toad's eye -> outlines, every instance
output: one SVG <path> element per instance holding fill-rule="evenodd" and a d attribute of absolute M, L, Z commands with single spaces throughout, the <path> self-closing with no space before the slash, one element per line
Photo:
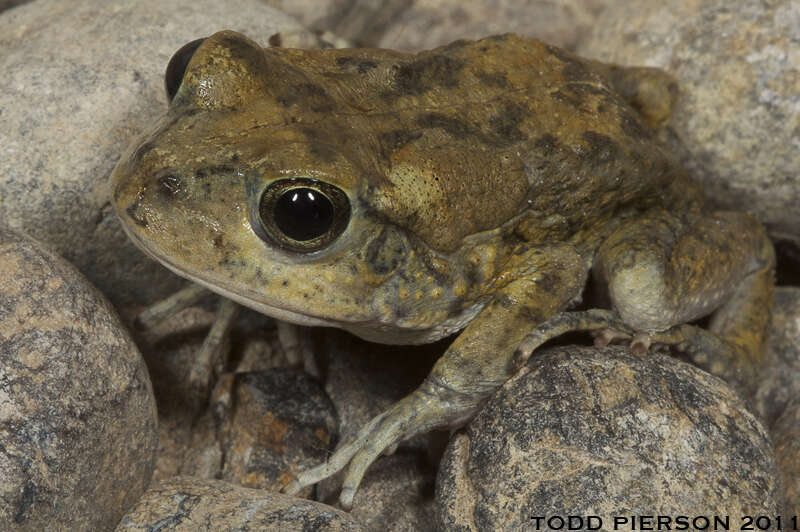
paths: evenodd
<path fill-rule="evenodd" d="M 204 38 L 192 41 L 186 44 L 174 53 L 168 64 L 165 74 L 165 86 L 169 101 L 172 101 L 182 82 L 187 67 L 191 59 L 195 52 L 205 39 Z"/>
<path fill-rule="evenodd" d="M 260 200 L 258 214 L 261 227 L 271 241 L 284 249 L 304 253 L 308 253 L 322 249 L 334 241 L 346 229 L 350 216 L 350 204 L 347 196 L 341 189 L 318 180 L 305 178 L 296 178 L 276 181 L 269 185 L 263 192 Z"/>

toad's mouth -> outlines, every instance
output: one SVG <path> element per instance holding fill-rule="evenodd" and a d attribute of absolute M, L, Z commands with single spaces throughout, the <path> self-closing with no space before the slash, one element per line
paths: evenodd
<path fill-rule="evenodd" d="M 460 330 L 487 304 L 486 300 L 477 301 L 460 315 L 440 323 L 423 325 L 399 324 L 393 321 L 390 316 L 383 319 L 376 315 L 356 315 L 351 318 L 345 315 L 343 320 L 298 309 L 292 309 L 288 300 L 285 305 L 264 302 L 263 294 L 254 292 L 249 296 L 246 287 L 232 286 L 231 282 L 191 272 L 144 243 L 134 228 L 127 224 L 123 214 L 120 218 L 125 233 L 136 246 L 150 257 L 163 265 L 178 276 L 185 278 L 255 311 L 276 319 L 304 326 L 314 326 L 333 327 L 343 329 L 367 341 L 385 344 L 397 344 L 402 345 L 431 343 Z"/>
<path fill-rule="evenodd" d="M 309 326 L 325 326 L 346 328 L 350 325 L 358 323 L 332 319 L 310 313 L 294 311 L 288 308 L 267 304 L 260 300 L 226 287 L 224 281 L 214 280 L 192 273 L 181 267 L 145 244 L 139 236 L 123 221 L 122 226 L 129 239 L 142 251 L 177 275 L 196 283 L 222 296 L 270 317 L 300 325 Z"/>

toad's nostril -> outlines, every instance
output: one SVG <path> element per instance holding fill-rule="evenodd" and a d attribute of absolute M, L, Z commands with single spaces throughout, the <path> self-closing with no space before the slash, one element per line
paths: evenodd
<path fill-rule="evenodd" d="M 161 174 L 157 178 L 157 182 L 159 185 L 158 189 L 162 196 L 168 199 L 172 198 L 182 191 L 182 180 L 180 176 L 173 173 L 169 172 Z"/>

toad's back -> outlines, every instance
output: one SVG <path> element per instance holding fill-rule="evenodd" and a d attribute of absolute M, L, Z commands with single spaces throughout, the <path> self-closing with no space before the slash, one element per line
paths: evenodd
<path fill-rule="evenodd" d="M 334 168 L 342 159 L 370 189 L 363 197 L 390 221 L 422 237 L 430 246 L 443 251 L 454 250 L 465 235 L 498 227 L 527 208 L 526 234 L 531 241 L 559 238 L 611 216 L 619 206 L 645 202 L 655 189 L 664 203 L 664 186 L 683 176 L 642 125 L 638 114 L 598 71 L 599 64 L 580 59 L 541 42 L 512 35 L 503 35 L 475 42 L 461 41 L 414 56 L 384 49 L 313 50 L 265 49 L 269 81 L 258 122 L 270 130 L 269 144 L 284 137 L 304 146 L 306 154 L 293 151 L 291 161 L 272 158 L 278 171 L 281 165 L 318 167 L 327 163 Z M 561 234 L 552 236 L 553 215 L 557 213 Z"/>

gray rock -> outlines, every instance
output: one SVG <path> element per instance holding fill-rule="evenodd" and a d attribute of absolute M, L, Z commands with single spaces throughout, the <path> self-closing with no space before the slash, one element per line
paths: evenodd
<path fill-rule="evenodd" d="M 323 504 L 305 500 L 278 493 L 241 487 L 221 481 L 205 480 L 188 477 L 175 477 L 152 486 L 135 507 L 130 510 L 117 527 L 117 531 L 163 530 L 195 532 L 206 531 L 235 530 L 326 531 L 359 531 L 364 529 L 346 513 Z"/>
<path fill-rule="evenodd" d="M 381 532 L 388 530 L 395 532 L 413 532 L 430 530 L 435 520 L 434 488 L 435 478 L 435 471 L 429 464 L 426 456 L 419 452 L 407 452 L 381 457 L 370 466 L 355 496 L 351 515 L 362 523 L 367 530 Z M 339 487 L 329 483 L 321 483 L 317 489 L 318 499 L 335 505 L 339 494 Z"/>
<path fill-rule="evenodd" d="M 484 0 L 465 2 L 458 0 L 333 0 L 266 0 L 270 4 L 294 16 L 308 27 L 318 30 L 328 30 L 340 37 L 365 46 L 376 46 L 408 51 L 423 50 L 446 44 L 458 39 L 474 39 L 496 34 L 510 32 L 533 36 L 563 47 L 572 48 L 587 34 L 598 14 L 610 0 L 527 0 L 523 2 L 516 0 L 494 1 Z"/>
<path fill-rule="evenodd" d="M 291 369 L 275 369 L 266 371 L 234 374 L 231 378 L 231 389 L 226 411 L 219 416 L 222 420 L 219 430 L 224 459 L 221 478 L 248 487 L 279 490 L 291 480 L 295 474 L 323 462 L 328 455 L 337 431 L 338 421 L 333 404 L 319 385 L 305 373 Z"/>
<path fill-rule="evenodd" d="M 292 15 L 309 27 L 319 31 L 327 30 L 340 37 L 364 46 L 375 46 L 407 51 L 424 50 L 447 44 L 458 39 L 474 39 L 509 32 L 532 36 L 572 50 L 591 28 L 595 18 L 611 0 L 528 0 L 521 2 L 513 0 L 497 1 L 484 0 L 468 2 L 457 0 L 393 0 L 377 2 L 373 0 L 329 0 L 322 2 L 315 0 L 267 0 L 268 3 Z"/>
<path fill-rule="evenodd" d="M 31 0 L 0 0 L 0 11 L 3 11 L 21 4 L 26 3 Z"/>
<path fill-rule="evenodd" d="M 437 478 L 437 499 L 440 524 L 445 530 L 509 530 L 533 525 L 532 517 L 559 515 L 599 515 L 610 531 L 612 516 L 639 515 L 715 515 L 776 514 L 779 507 L 778 481 L 774 453 L 769 437 L 756 418 L 747 411 L 738 396 L 719 379 L 674 358 L 658 355 L 637 358 L 620 347 L 601 350 L 572 347 L 550 349 L 537 355 L 493 397 L 461 435 L 450 442 Z"/>
<path fill-rule="evenodd" d="M 772 427 L 777 419 L 781 416 L 788 403 L 800 396 L 800 287 L 785 286 L 776 288 L 769 339 L 766 355 L 765 369 L 759 377 L 759 386 L 755 396 L 755 410 L 761 417 L 767 427 Z"/>
<path fill-rule="evenodd" d="M 124 235 L 108 201 L 107 178 L 120 155 L 137 134 L 146 130 L 167 109 L 162 77 L 171 55 L 183 44 L 225 28 L 240 30 L 264 45 L 274 32 L 299 28 L 294 20 L 257 0 L 234 0 L 222 3 L 209 0 L 155 1 L 40 0 L 2 12 L 0 21 L 0 103 L 0 222 L 24 231 L 58 250 L 116 304 L 147 304 L 176 290 L 181 281 L 138 251 Z"/>
<path fill-rule="evenodd" d="M 113 526 L 145 490 L 154 470 L 157 444 L 156 410 L 148 373 L 141 356 L 109 303 L 70 264 L 33 241 L 0 227 L 0 530 L 106 530 Z"/>
<path fill-rule="evenodd" d="M 750 211 L 766 223 L 771 235 L 800 242 L 800 88 L 800 4 L 795 0 L 741 0 L 734 4 L 725 0 L 698 1 L 688 0 L 666 0 L 639 10 L 627 2 L 618 2 L 606 9 L 594 25 L 590 36 L 577 50 L 584 55 L 628 65 L 644 65 L 664 68 L 676 77 L 681 87 L 679 108 L 672 122 L 674 148 L 682 153 L 683 163 L 706 187 L 710 197 L 722 207 Z"/>
<path fill-rule="evenodd" d="M 458 39 L 473 39 L 510 32 L 537 38 L 567 49 L 573 49 L 587 36 L 597 16 L 611 0 L 527 0 L 522 2 L 515 0 L 490 1 L 486 0 L 467 2 L 456 0 L 423 0 L 413 2 L 409 8 L 394 18 L 378 42 L 378 46 L 408 50 L 422 50 L 447 44 Z"/>
<path fill-rule="evenodd" d="M 776 423 L 772 431 L 781 480 L 784 493 L 784 514 L 788 516 L 800 516 L 800 394 L 784 411 Z"/>

